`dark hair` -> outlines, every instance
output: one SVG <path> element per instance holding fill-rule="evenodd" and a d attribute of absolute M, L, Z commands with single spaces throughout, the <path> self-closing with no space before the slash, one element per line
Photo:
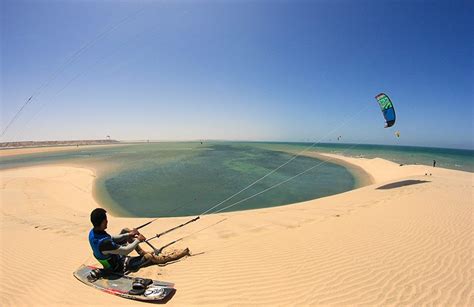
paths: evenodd
<path fill-rule="evenodd" d="M 106 210 L 102 208 L 96 208 L 91 212 L 90 219 L 94 227 L 97 227 L 101 225 L 102 221 L 104 221 L 106 218 Z"/>

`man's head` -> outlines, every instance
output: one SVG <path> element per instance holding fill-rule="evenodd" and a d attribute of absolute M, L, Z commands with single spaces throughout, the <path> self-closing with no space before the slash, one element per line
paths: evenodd
<path fill-rule="evenodd" d="M 105 230 L 107 227 L 107 223 L 108 223 L 106 214 L 106 210 L 101 208 L 96 208 L 91 212 L 90 219 L 95 229 L 100 230 Z"/>

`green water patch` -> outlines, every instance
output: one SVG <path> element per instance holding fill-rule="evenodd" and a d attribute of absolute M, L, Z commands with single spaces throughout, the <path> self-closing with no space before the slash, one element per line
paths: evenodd
<path fill-rule="evenodd" d="M 187 152 L 172 150 L 165 151 L 155 147 L 137 148 L 137 155 L 131 160 L 112 171 L 102 174 L 97 181 L 96 195 L 107 207 L 116 209 L 115 213 L 120 215 L 148 217 L 157 216 L 182 216 L 197 215 L 232 195 L 290 159 L 292 155 L 282 152 L 262 149 L 251 145 L 232 143 L 218 143 L 196 148 Z M 353 189 L 356 183 L 355 179 L 347 169 L 339 165 L 325 163 L 312 170 L 276 188 L 229 208 L 223 211 L 235 211 L 276 206 L 309 200 L 343 192 Z M 306 157 L 299 157 L 292 162 L 220 206 L 216 210 L 233 204 L 260 192 L 309 168 L 322 163 L 317 159 Z"/>

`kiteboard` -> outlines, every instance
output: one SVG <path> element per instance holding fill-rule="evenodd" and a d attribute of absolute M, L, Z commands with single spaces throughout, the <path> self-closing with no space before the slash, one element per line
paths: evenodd
<path fill-rule="evenodd" d="M 74 277 L 83 283 L 89 286 L 104 292 L 122 297 L 128 299 L 143 301 L 165 301 L 169 299 L 175 291 L 174 285 L 175 284 L 161 281 L 151 280 L 152 283 L 147 286 L 143 294 L 135 295 L 129 292 L 133 289 L 133 285 L 137 278 L 117 273 L 110 273 L 97 279 L 92 277 L 94 273 L 93 272 L 99 268 L 92 266 L 83 265 L 73 273 Z"/>

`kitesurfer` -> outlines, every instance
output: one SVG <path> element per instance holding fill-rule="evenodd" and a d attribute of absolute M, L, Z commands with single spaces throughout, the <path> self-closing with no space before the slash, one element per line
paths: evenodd
<path fill-rule="evenodd" d="M 131 229 L 124 228 L 119 235 L 112 236 L 105 231 L 108 225 L 106 210 L 102 208 L 96 208 L 91 212 L 90 219 L 93 225 L 93 229 L 89 233 L 89 242 L 93 251 L 94 257 L 103 265 L 104 269 L 114 271 L 126 271 L 130 268 L 137 269 L 150 263 L 159 264 L 164 264 L 171 261 L 175 261 L 185 256 L 191 255 L 189 249 L 177 250 L 169 254 L 161 254 L 157 255 L 145 251 L 138 245 L 147 239 L 135 229 Z M 134 250 L 141 256 L 135 257 L 125 257 Z"/>
<path fill-rule="evenodd" d="M 93 225 L 93 229 L 89 233 L 89 242 L 93 251 L 94 257 L 103 265 L 104 269 L 115 271 L 123 270 L 124 266 L 125 257 L 138 247 L 138 244 L 146 240 L 146 238 L 134 229 L 128 232 L 124 229 L 120 235 L 112 236 L 105 231 L 108 225 L 106 210 L 100 208 L 96 208 L 91 212 L 90 219 Z"/>

